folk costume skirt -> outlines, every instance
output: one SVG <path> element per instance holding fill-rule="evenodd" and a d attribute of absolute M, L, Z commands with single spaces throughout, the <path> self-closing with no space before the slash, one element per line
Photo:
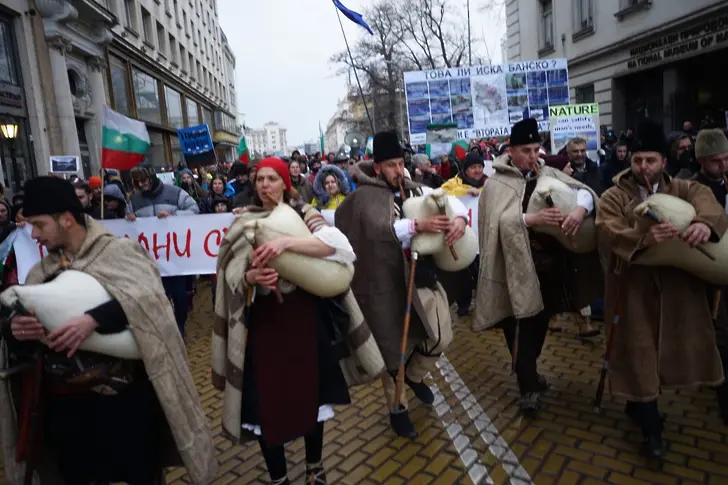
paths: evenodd
<path fill-rule="evenodd" d="M 263 441 L 266 446 L 275 446 L 308 434 L 319 421 L 319 410 L 322 406 L 350 404 L 348 388 L 331 344 L 330 322 L 321 310 L 321 299 L 297 287 L 293 292 L 283 295 L 284 302 L 279 304 L 273 294 L 256 297 L 251 312 L 243 375 L 242 421 L 249 432 L 249 425 L 259 426 Z"/>

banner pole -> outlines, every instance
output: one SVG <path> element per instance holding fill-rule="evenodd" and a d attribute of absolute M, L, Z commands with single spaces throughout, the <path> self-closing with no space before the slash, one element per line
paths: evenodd
<path fill-rule="evenodd" d="M 353 71 L 354 71 L 355 77 L 361 98 L 362 102 L 364 106 L 371 130 L 372 130 L 372 137 L 375 133 L 375 130 L 372 118 L 370 115 L 368 107 L 359 78 L 357 70 L 354 65 L 354 61 L 341 19 L 339 9 L 334 5 L 337 15 L 341 30 L 343 35 Z"/>

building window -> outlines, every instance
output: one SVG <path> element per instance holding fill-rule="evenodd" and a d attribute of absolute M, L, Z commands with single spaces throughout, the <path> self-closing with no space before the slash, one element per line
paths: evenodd
<path fill-rule="evenodd" d="M 184 122 L 182 108 L 182 101 L 181 94 L 177 91 L 167 86 L 165 88 L 165 92 L 167 111 L 168 126 L 175 128 L 184 128 Z"/>
<path fill-rule="evenodd" d="M 187 21 L 187 16 L 185 11 L 182 12 L 183 20 L 183 24 L 185 33 L 189 39 L 189 33 Z"/>
<path fill-rule="evenodd" d="M 595 103 L 595 97 L 594 84 L 589 84 L 587 85 L 579 86 L 575 88 L 575 100 L 576 104 Z"/>
<path fill-rule="evenodd" d="M 0 22 L 0 41 L 3 45 L 0 45 L 0 82 L 18 86 L 18 80 L 16 67 L 13 55 L 13 40 L 9 24 L 5 22 Z"/>
<path fill-rule="evenodd" d="M 194 65 L 193 54 L 191 53 L 190 52 L 188 56 L 189 60 L 188 68 L 190 76 L 194 79 L 196 75 L 196 72 L 194 68 L 195 64 Z"/>
<path fill-rule="evenodd" d="M 151 76 L 141 71 L 133 70 L 133 82 L 137 113 L 137 118 L 149 122 L 161 124 L 161 109 L 159 97 L 159 90 L 158 81 Z"/>
<path fill-rule="evenodd" d="M 131 116 L 129 101 L 127 78 L 127 67 L 125 62 L 111 55 L 109 64 L 111 77 L 111 83 L 114 105 L 114 109 L 118 112 L 127 116 Z"/>
<path fill-rule="evenodd" d="M 180 42 L 179 46 L 180 54 L 179 60 L 180 58 L 180 67 L 182 71 L 183 72 L 187 72 L 186 61 L 187 63 L 187 57 L 186 50 L 182 44 Z"/>
<path fill-rule="evenodd" d="M 151 15 L 144 7 L 141 7 L 142 17 L 142 25 L 143 29 L 144 41 L 149 45 L 153 47 L 154 45 L 154 38 L 153 23 Z"/>
<path fill-rule="evenodd" d="M 161 23 L 157 22 L 156 25 L 157 34 L 158 50 L 159 54 L 164 55 L 162 56 L 168 57 L 168 53 L 166 43 L 167 38 L 164 27 Z"/>
<path fill-rule="evenodd" d="M 594 22 L 593 24 L 594 10 L 593 0 L 574 0 L 574 32 L 577 33 L 583 32 L 589 30 L 593 30 Z"/>
<path fill-rule="evenodd" d="M 211 131 L 212 130 L 214 125 L 213 124 L 213 115 L 212 110 L 203 107 L 202 110 L 202 120 L 203 124 L 207 124 Z"/>
<path fill-rule="evenodd" d="M 137 20 L 135 4 L 135 0 L 124 0 L 124 9 L 125 27 L 133 31 L 137 31 Z"/>
<path fill-rule="evenodd" d="M 177 43 L 172 34 L 169 34 L 169 57 L 173 65 L 179 65 L 179 61 Z"/>
<path fill-rule="evenodd" d="M 173 166 L 176 167 L 180 162 L 184 162 L 184 155 L 182 151 L 181 146 L 179 139 L 177 135 L 174 134 L 170 136 L 171 156 L 171 161 Z"/>
<path fill-rule="evenodd" d="M 149 130 L 150 141 L 151 143 L 146 155 L 146 162 L 157 167 L 163 167 L 167 165 L 164 144 L 164 135 L 160 132 L 153 131 Z"/>
<path fill-rule="evenodd" d="M 178 0 L 173 0 L 173 12 L 176 23 L 179 25 L 178 14 Z"/>
<path fill-rule="evenodd" d="M 553 50 L 554 45 L 553 38 L 553 4 L 552 0 L 540 0 L 540 12 L 539 35 L 539 49 L 542 51 L 549 50 Z"/>
<path fill-rule="evenodd" d="M 197 103 L 191 99 L 187 99 L 186 106 L 187 104 L 187 126 L 196 126 L 200 124 L 199 120 L 198 107 Z"/>

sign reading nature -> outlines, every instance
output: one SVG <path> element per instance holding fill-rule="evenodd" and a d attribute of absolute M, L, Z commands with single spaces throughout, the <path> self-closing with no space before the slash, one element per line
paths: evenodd
<path fill-rule="evenodd" d="M 427 125 L 456 123 L 458 130 L 457 139 L 468 139 L 509 135 L 511 126 L 524 118 L 536 118 L 542 131 L 548 131 L 549 106 L 569 105 L 568 71 L 566 59 L 550 59 L 503 64 L 407 72 L 404 76 L 411 144 L 426 144 Z"/>

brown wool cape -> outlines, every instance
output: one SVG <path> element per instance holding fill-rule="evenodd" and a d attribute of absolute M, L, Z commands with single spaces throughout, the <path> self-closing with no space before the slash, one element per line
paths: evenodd
<path fill-rule="evenodd" d="M 372 161 L 362 161 L 353 166 L 352 175 L 357 187 L 336 210 L 335 219 L 336 226 L 347 236 L 357 255 L 356 271 L 352 285 L 352 289 L 379 346 L 388 370 L 396 372 L 400 361 L 400 349 L 407 296 L 407 283 L 409 267 L 403 255 L 402 247 L 393 230 L 395 218 L 395 205 L 393 192 L 385 182 L 376 177 Z M 452 338 L 452 328 L 446 293 L 439 282 L 435 291 L 422 287 L 413 293 L 413 312 L 408 345 L 413 346 L 428 337 L 436 342 L 450 342 Z M 419 194 L 422 186 L 405 178 L 404 188 Z"/>
<path fill-rule="evenodd" d="M 217 263 L 217 288 L 215 306 L 215 321 L 212 339 L 212 382 L 217 389 L 223 391 L 222 428 L 224 434 L 232 441 L 238 443 L 258 439 L 252 434 L 242 429 L 242 396 L 246 343 L 245 318 L 245 300 L 248 286 L 244 278 L 253 250 L 252 246 L 244 236 L 244 225 L 249 221 L 266 217 L 271 213 L 258 208 L 252 208 L 234 219 L 221 245 Z M 349 316 L 349 328 L 345 338 L 349 355 L 338 362 L 348 386 L 362 384 L 378 378 L 384 370 L 384 362 L 355 298 L 349 289 L 342 297 L 342 306 Z M 309 229 L 313 234 L 327 223 L 316 209 L 308 205 L 303 205 L 300 210 Z M 283 293 L 293 291 L 292 283 L 279 280 L 279 290 Z"/>
<path fill-rule="evenodd" d="M 122 307 L 142 356 L 145 369 L 154 388 L 173 438 L 175 448 L 162 454 L 177 456 L 179 465 L 185 465 L 193 484 L 208 484 L 217 477 L 218 467 L 209 426 L 188 366 L 187 350 L 176 324 L 171 305 L 165 294 L 157 264 L 138 242 L 114 236 L 92 218 L 86 216 L 87 234 L 77 254 L 70 259 L 70 269 L 84 272 L 94 277 Z M 21 483 L 24 466 L 18 467 L 14 462 L 17 427 L 13 410 L 5 408 L 11 401 L 4 385 L 0 392 L 0 413 L 4 418 L 2 430 L 3 455 L 6 465 L 12 461 L 13 476 L 6 476 L 10 484 Z M 52 252 L 32 268 L 27 277 L 26 284 L 39 284 L 60 270 L 60 256 Z"/>
<path fill-rule="evenodd" d="M 622 290 L 620 320 L 615 336 L 613 356 L 609 364 L 610 389 L 613 394 L 635 401 L 650 401 L 658 398 L 661 388 L 677 388 L 701 385 L 715 386 L 721 383 L 724 378 L 719 354 L 717 349 L 709 302 L 706 296 L 706 283 L 684 271 L 669 267 L 650 267 L 630 264 L 640 250 L 649 225 L 639 224 L 634 214 L 635 207 L 642 202 L 638 185 L 629 168 L 613 178 L 614 186 L 603 194 L 596 221 L 603 243 L 609 248 L 611 257 L 605 295 L 605 321 L 612 321 L 618 294 Z M 696 182 L 674 179 L 663 173 L 657 192 L 676 196 L 691 203 L 696 210 L 695 222 L 703 222 L 712 230 L 714 240 L 720 240 L 728 229 L 728 218 L 710 189 Z M 626 262 L 619 277 L 614 271 L 618 259 Z"/>

